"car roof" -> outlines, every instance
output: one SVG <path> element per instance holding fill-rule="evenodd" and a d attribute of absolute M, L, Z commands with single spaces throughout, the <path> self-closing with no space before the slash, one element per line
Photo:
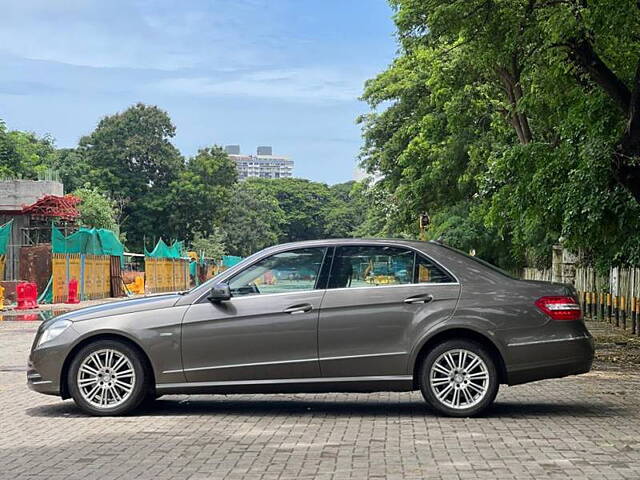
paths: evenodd
<path fill-rule="evenodd" d="M 321 239 L 300 241 L 278 244 L 269 248 L 272 249 L 286 249 L 313 246 L 330 246 L 350 244 L 355 245 L 365 244 L 376 245 L 403 245 L 415 248 L 425 247 L 430 244 L 438 244 L 435 242 L 428 242 L 396 238 L 330 238 L 328 239 Z"/>

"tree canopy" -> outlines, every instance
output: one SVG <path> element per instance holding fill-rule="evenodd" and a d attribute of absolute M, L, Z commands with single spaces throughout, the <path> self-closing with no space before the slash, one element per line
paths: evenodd
<path fill-rule="evenodd" d="M 71 193 L 82 201 L 77 207 L 80 213 L 79 225 L 83 227 L 109 229 L 119 234 L 119 227 L 116 216 L 116 209 L 113 201 L 90 184 L 87 184 Z"/>
<path fill-rule="evenodd" d="M 150 106 L 139 103 L 122 112 L 104 117 L 92 133 L 81 138 L 79 144 L 79 152 L 86 167 L 83 180 L 87 181 L 104 191 L 113 199 L 121 203 L 123 207 L 122 228 L 126 231 L 129 242 L 139 250 L 144 237 L 152 238 L 166 235 L 166 226 L 155 219 L 159 217 L 167 217 L 170 211 L 170 206 L 166 200 L 170 191 L 170 184 L 184 168 L 184 162 L 179 152 L 169 140 L 175 135 L 175 128 L 166 112 L 155 106 Z"/>
<path fill-rule="evenodd" d="M 459 247 L 473 247 L 506 267 L 548 262 L 551 245 L 561 240 L 568 246 L 606 262 L 640 261 L 639 236 L 630 234 L 639 228 L 640 172 L 640 12 L 636 1 L 538 0 L 392 0 L 400 50 L 391 67 L 367 83 L 363 97 L 373 110 L 359 119 L 364 129 L 363 166 L 383 178 L 377 188 L 390 197 L 398 211 L 383 225 L 386 230 L 415 235 L 417 214 L 429 211 L 434 221 L 428 235 L 450 237 Z"/>
<path fill-rule="evenodd" d="M 13 178 L 36 179 L 50 170 L 55 151 L 53 139 L 49 136 L 39 137 L 33 133 L 13 130 L 8 130 L 5 123 L 0 119 L 0 178 Z"/>

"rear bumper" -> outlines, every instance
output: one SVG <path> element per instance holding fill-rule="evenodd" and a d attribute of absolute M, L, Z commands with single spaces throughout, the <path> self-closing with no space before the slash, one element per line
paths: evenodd
<path fill-rule="evenodd" d="M 510 355 L 520 359 L 527 358 L 527 361 L 514 364 L 511 368 L 507 368 L 507 384 L 514 385 L 544 379 L 557 378 L 589 372 L 592 366 L 595 350 L 593 339 L 590 334 L 586 333 L 580 336 L 574 336 L 558 339 L 544 340 L 528 343 L 509 345 Z"/>

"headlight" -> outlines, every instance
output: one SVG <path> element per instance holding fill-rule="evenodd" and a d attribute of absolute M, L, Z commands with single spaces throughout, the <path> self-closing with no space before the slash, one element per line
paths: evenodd
<path fill-rule="evenodd" d="M 71 321 L 67 320 L 57 320 L 47 327 L 45 329 L 42 333 L 38 341 L 38 347 L 45 343 L 53 339 L 58 336 L 66 330 L 72 323 Z"/>

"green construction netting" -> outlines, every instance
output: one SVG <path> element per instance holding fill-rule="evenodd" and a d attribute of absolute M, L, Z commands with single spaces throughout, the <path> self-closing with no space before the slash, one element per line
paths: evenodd
<path fill-rule="evenodd" d="M 11 233 L 12 224 L 13 220 L 12 220 L 7 223 L 1 226 L 0 227 L 0 255 L 6 254 L 7 246 L 8 246 Z"/>
<path fill-rule="evenodd" d="M 231 267 L 243 260 L 243 257 L 238 256 L 224 255 L 222 257 L 222 265 L 226 267 Z"/>
<path fill-rule="evenodd" d="M 38 304 L 51 304 L 53 300 L 52 286 L 52 282 L 53 278 L 51 276 L 44 290 L 37 299 Z"/>
<path fill-rule="evenodd" d="M 151 253 L 145 248 L 144 252 L 146 257 L 161 258 L 184 258 L 184 252 L 183 242 L 178 241 L 174 242 L 170 247 L 161 239 L 160 239 Z"/>
<path fill-rule="evenodd" d="M 52 253 L 71 253 L 118 256 L 123 259 L 124 247 L 117 237 L 115 233 L 106 229 L 95 229 L 81 228 L 76 232 L 66 237 L 59 229 L 52 227 Z"/>

